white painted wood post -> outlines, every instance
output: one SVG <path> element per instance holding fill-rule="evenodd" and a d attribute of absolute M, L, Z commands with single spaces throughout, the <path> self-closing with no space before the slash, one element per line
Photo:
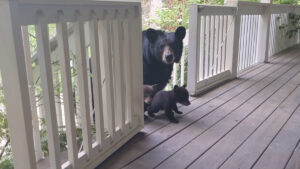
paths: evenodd
<path fill-rule="evenodd" d="M 91 49 L 92 72 L 93 82 L 94 102 L 95 107 L 94 107 L 96 131 L 96 140 L 100 148 L 104 145 L 103 144 L 105 136 L 104 130 L 103 109 L 102 88 L 100 63 L 99 42 L 98 25 L 98 21 L 94 13 L 92 13 L 92 19 L 89 24 L 90 37 Z"/>
<path fill-rule="evenodd" d="M 35 27 L 37 38 L 37 44 L 38 57 L 41 74 L 41 79 L 43 92 L 43 99 L 45 108 L 47 131 L 48 142 L 49 156 L 50 166 L 53 168 L 61 168 L 60 161 L 60 152 L 58 132 L 55 106 L 55 102 L 53 86 L 52 70 L 50 50 L 49 40 L 48 23 L 44 22 L 45 20 L 42 12 L 37 14 L 39 23 Z"/>
<path fill-rule="evenodd" d="M 198 15 L 198 6 L 194 4 L 193 4 L 191 5 L 190 6 L 190 16 L 189 21 L 190 19 L 189 32 L 189 36 L 194 37 L 196 37 L 197 41 L 196 42 L 192 41 L 194 40 L 193 38 L 189 38 L 189 49 L 188 64 L 187 87 L 188 89 L 191 94 L 195 94 L 197 89 L 196 88 L 197 80 L 199 76 L 198 77 L 199 67 L 198 56 L 199 32 L 199 25 L 198 20 L 199 22 Z"/>
<path fill-rule="evenodd" d="M 55 98 L 55 105 L 57 117 L 57 121 L 59 129 L 60 130 L 62 129 L 59 127 L 63 127 L 62 112 L 61 103 L 60 92 L 57 97 L 56 95 Z M 60 86 L 59 83 L 60 83 L 59 80 L 59 75 L 60 74 L 56 73 L 54 75 L 54 81 L 55 87 L 59 87 Z M 55 88 L 54 89 L 55 91 Z"/>
<path fill-rule="evenodd" d="M 134 79 L 133 87 L 134 89 L 132 102 L 135 102 L 134 106 L 133 123 L 133 127 L 143 127 L 144 125 L 144 118 L 141 112 L 144 110 L 143 95 L 141 92 L 143 91 L 143 75 L 142 71 L 134 71 L 137 70 L 143 70 L 142 57 L 142 49 L 142 42 L 142 33 L 136 33 L 142 31 L 141 6 L 140 4 L 134 7 L 133 18 L 130 23 L 131 27 L 130 32 L 130 36 L 135 37 L 132 41 L 131 49 L 134 60 L 133 58 L 132 62 L 131 71 L 135 80 Z"/>
<path fill-rule="evenodd" d="M 110 24 L 107 18 L 103 18 L 106 20 L 101 20 L 99 24 L 99 30 L 101 30 L 99 33 L 101 38 L 99 42 L 100 46 L 100 53 L 101 63 L 103 63 L 102 67 L 103 66 L 105 70 L 105 84 L 103 92 L 105 97 L 103 99 L 105 107 L 105 112 L 103 118 L 105 119 L 104 124 L 104 126 L 108 128 L 107 129 L 110 135 L 110 137 L 112 140 L 115 134 L 115 112 L 114 101 L 113 80 L 113 75 L 111 47 L 111 35 Z"/>
<path fill-rule="evenodd" d="M 89 81 L 88 75 L 89 71 L 87 68 L 86 50 L 85 43 L 84 24 L 82 20 L 82 16 L 80 12 L 78 10 L 76 13 L 76 17 L 77 21 L 75 24 L 75 28 L 76 48 L 76 55 L 78 59 L 77 62 L 78 78 L 79 96 L 79 100 L 80 110 L 82 122 L 82 131 L 83 143 L 84 151 L 86 154 L 88 159 L 90 158 L 92 146 L 91 130 L 90 113 L 89 95 L 87 94 L 89 93 L 88 86 L 88 79 Z"/>
<path fill-rule="evenodd" d="M 236 13 L 234 16 L 228 16 L 227 25 L 227 29 L 225 30 L 225 34 L 227 33 L 227 39 L 226 45 L 227 43 L 228 47 L 225 54 L 226 56 L 225 70 L 230 70 L 232 78 L 234 78 L 237 76 L 238 66 L 239 43 L 240 37 L 240 29 L 241 15 L 237 14 L 237 10 Z M 234 6 L 238 7 L 238 0 L 228 0 L 230 1 L 225 1 L 225 5 L 230 6 Z"/>
<path fill-rule="evenodd" d="M 131 45 L 132 38 L 129 34 L 130 25 L 129 24 L 131 19 L 132 19 L 128 11 L 126 12 L 125 13 L 125 20 L 123 23 L 124 31 L 123 36 L 124 34 L 124 57 L 125 57 L 124 61 L 125 67 L 124 66 L 126 78 L 125 76 L 126 82 L 126 92 L 127 112 L 127 123 L 131 128 L 132 126 L 132 118 L 133 108 L 135 103 L 132 100 L 133 91 L 135 91 L 132 84 L 134 83 L 134 79 L 131 72 L 132 55 L 131 49 L 132 43 Z"/>
<path fill-rule="evenodd" d="M 125 91 L 127 90 L 121 89 L 125 87 L 124 78 L 123 54 L 122 50 L 123 46 L 121 34 L 121 24 L 119 19 L 120 15 L 119 11 L 115 11 L 115 17 L 113 21 L 112 20 L 113 46 L 113 57 L 114 79 L 115 95 L 116 117 L 115 115 L 117 127 L 118 125 L 119 129 L 120 127 L 121 133 L 124 128 L 125 124 Z"/>
<path fill-rule="evenodd" d="M 39 118 L 36 105 L 35 91 L 33 75 L 32 66 L 31 56 L 29 40 L 28 28 L 29 27 L 26 26 L 22 27 L 23 42 L 25 58 L 26 65 L 26 69 L 28 80 L 30 100 L 32 115 L 33 132 L 34 140 L 35 153 L 36 157 L 36 161 L 37 161 L 43 158 L 43 154 L 41 146 L 40 134 L 39 121 L 38 117 Z"/>
<path fill-rule="evenodd" d="M 226 51 L 226 61 L 225 65 L 226 69 L 231 71 L 231 75 L 233 79 L 234 78 L 237 76 L 238 64 L 239 43 L 240 37 L 239 39 L 240 33 L 240 26 L 241 16 L 238 14 L 237 14 L 233 16 L 228 16 L 228 25 L 226 30 L 227 32 L 227 43 L 228 47 Z"/>
<path fill-rule="evenodd" d="M 68 38 L 67 24 L 64 19 L 64 15 L 61 11 L 58 15 L 57 32 L 57 36 L 59 56 L 61 72 L 62 82 L 63 95 L 64 105 L 64 111 L 66 126 L 66 130 L 68 150 L 68 159 L 74 169 L 75 167 L 76 169 L 77 165 L 78 151 L 76 137 L 75 111 L 73 94 L 72 87 L 72 81 L 70 63 L 70 58 Z"/>
<path fill-rule="evenodd" d="M 181 81 L 180 79 L 180 84 L 182 87 L 185 83 L 185 56 L 186 58 L 185 52 L 185 48 L 184 48 L 182 56 L 180 66 L 181 64 L 180 68 L 181 66 L 180 71 L 180 75 L 181 73 L 180 77 Z"/>
<path fill-rule="evenodd" d="M 15 169 L 36 169 L 33 137 L 32 126 L 31 111 L 29 95 L 25 61 L 22 40 L 21 27 L 22 26 L 16 23 L 20 23 L 17 19 L 19 10 L 16 5 L 15 1 L 2 0 L 0 3 L 0 20 L 5 21 L 5 24 L 1 24 L 0 29 L 0 36 L 2 40 L 0 42 L 0 49 L 1 53 L 0 58 L 0 67 L 2 75 L 2 79 L 6 104 L 9 131 L 12 149 L 14 166 Z"/>
<path fill-rule="evenodd" d="M 178 65 L 176 62 L 173 66 L 173 82 L 172 83 L 174 87 L 177 83 L 177 77 Z"/>
<path fill-rule="evenodd" d="M 259 39 L 257 43 L 257 54 L 256 54 L 258 63 L 259 62 L 268 62 L 268 58 L 269 42 L 270 27 L 271 13 L 270 14 L 271 5 L 270 5 L 272 1 L 268 0 L 263 0 L 260 2 L 269 3 L 269 5 L 262 7 L 264 8 L 263 13 L 260 17 L 259 21 L 258 30 L 258 35 Z"/>

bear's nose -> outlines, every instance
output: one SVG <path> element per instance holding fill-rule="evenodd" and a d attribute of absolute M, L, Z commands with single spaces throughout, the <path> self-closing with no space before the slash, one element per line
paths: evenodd
<path fill-rule="evenodd" d="M 166 60 L 169 62 L 173 61 L 173 55 L 172 54 L 168 54 L 167 56 L 166 54 Z"/>

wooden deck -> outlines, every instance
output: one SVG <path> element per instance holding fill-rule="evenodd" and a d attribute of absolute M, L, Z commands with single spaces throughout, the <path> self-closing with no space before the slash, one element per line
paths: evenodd
<path fill-rule="evenodd" d="M 225 169 L 246 168 L 275 169 L 279 168 L 298 169 L 300 168 L 300 75 L 300 47 L 298 46 L 281 53 L 271 59 L 270 63 L 257 65 L 245 71 L 240 73 L 239 78 L 214 89 L 207 93 L 196 98 L 191 98 L 192 104 L 187 107 L 179 107 L 184 114 L 178 117 L 180 122 L 176 124 L 169 123 L 165 116 L 162 115 L 154 119 L 145 122 L 145 128 L 120 149 L 98 167 L 100 169 L 116 169 L 120 168 L 133 169 L 146 169 L 150 168 L 169 169 L 181 169 L 185 168 L 202 169 L 227 168 Z"/>

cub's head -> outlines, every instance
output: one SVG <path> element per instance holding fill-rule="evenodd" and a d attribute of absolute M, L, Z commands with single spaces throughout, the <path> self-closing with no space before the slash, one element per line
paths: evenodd
<path fill-rule="evenodd" d="M 183 105 L 187 106 L 191 104 L 189 100 L 189 93 L 186 89 L 186 85 L 181 86 L 183 87 L 177 87 L 179 86 L 175 85 L 173 90 L 175 94 L 175 98 L 177 101 L 178 102 Z"/>
<path fill-rule="evenodd" d="M 150 104 L 154 95 L 157 90 L 157 86 L 159 85 L 145 85 L 143 86 L 144 94 L 144 102 L 148 104 Z"/>
<path fill-rule="evenodd" d="M 151 45 L 151 51 L 158 61 L 162 62 L 165 64 L 173 64 L 174 62 L 178 63 L 180 61 L 183 49 L 183 40 L 186 34 L 186 29 L 182 26 L 177 28 L 175 32 L 164 32 L 159 30 L 151 29 L 146 30 L 146 35 Z"/>

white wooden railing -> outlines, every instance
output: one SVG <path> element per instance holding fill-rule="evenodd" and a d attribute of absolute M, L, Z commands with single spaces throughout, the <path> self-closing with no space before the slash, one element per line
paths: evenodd
<path fill-rule="evenodd" d="M 0 25 L 0 50 L 1 54 L 0 63 L 7 112 L 14 165 L 16 169 L 33 169 L 37 168 L 36 160 L 40 151 L 39 134 L 39 124 L 33 82 L 31 59 L 32 54 L 30 49 L 27 26 L 34 24 L 37 42 L 37 52 L 41 81 L 43 106 L 45 114 L 50 166 L 41 166 L 55 168 L 94 168 L 140 130 L 143 126 L 142 58 L 141 35 L 136 32 L 141 32 L 141 10 L 139 2 L 77 1 L 46 1 L 24 0 L 15 1 L 4 0 L 0 2 L 0 20 L 7 23 Z M 58 48 L 57 53 L 60 66 L 63 96 L 63 104 L 67 138 L 67 161 L 62 160 L 59 144 L 57 119 L 54 93 L 52 67 L 51 63 L 52 57 L 50 50 L 48 24 L 56 24 Z M 78 73 L 76 82 L 78 86 L 79 102 L 83 143 L 83 150 L 79 151 L 76 139 L 75 111 L 71 76 L 70 63 L 76 64 Z M 92 63 L 92 69 L 95 121 L 96 135 L 92 136 L 90 115 L 92 111 L 90 106 L 89 73 L 87 61 L 90 56 Z M 75 46 L 76 62 L 70 62 L 70 53 L 69 48 L 73 43 Z M 75 39 L 71 40 L 68 37 L 68 29 L 69 25 L 74 25 L 74 31 Z M 86 50 L 86 25 L 88 28 L 90 52 Z"/>
<path fill-rule="evenodd" d="M 258 33 L 259 15 L 243 15 L 241 16 L 240 29 L 240 39 L 239 44 L 238 65 L 238 71 L 240 71 L 256 64 L 257 62 L 256 54 L 257 50 Z"/>
<path fill-rule="evenodd" d="M 191 5 L 190 10 L 190 34 L 189 38 L 188 79 L 188 88 L 191 94 L 197 94 L 199 90 L 206 89 L 213 84 L 218 83 L 227 79 L 231 78 L 232 75 L 231 64 L 237 64 L 232 62 L 232 52 L 233 44 L 232 33 L 234 33 L 235 25 L 234 16 L 236 12 L 236 7 L 214 6 Z"/>
<path fill-rule="evenodd" d="M 299 43 L 299 35 L 289 39 L 285 34 L 287 30 L 278 30 L 279 24 L 288 22 L 287 13 L 300 13 L 300 6 L 292 5 L 275 5 L 268 3 L 260 3 L 232 1 L 226 6 L 191 5 L 190 10 L 190 32 L 189 41 L 188 70 L 188 90 L 194 95 L 206 90 L 227 80 L 237 77 L 237 73 L 254 65 L 260 62 L 267 62 L 269 57 L 287 48 Z M 278 24 L 275 18 L 279 15 L 284 16 Z"/>

